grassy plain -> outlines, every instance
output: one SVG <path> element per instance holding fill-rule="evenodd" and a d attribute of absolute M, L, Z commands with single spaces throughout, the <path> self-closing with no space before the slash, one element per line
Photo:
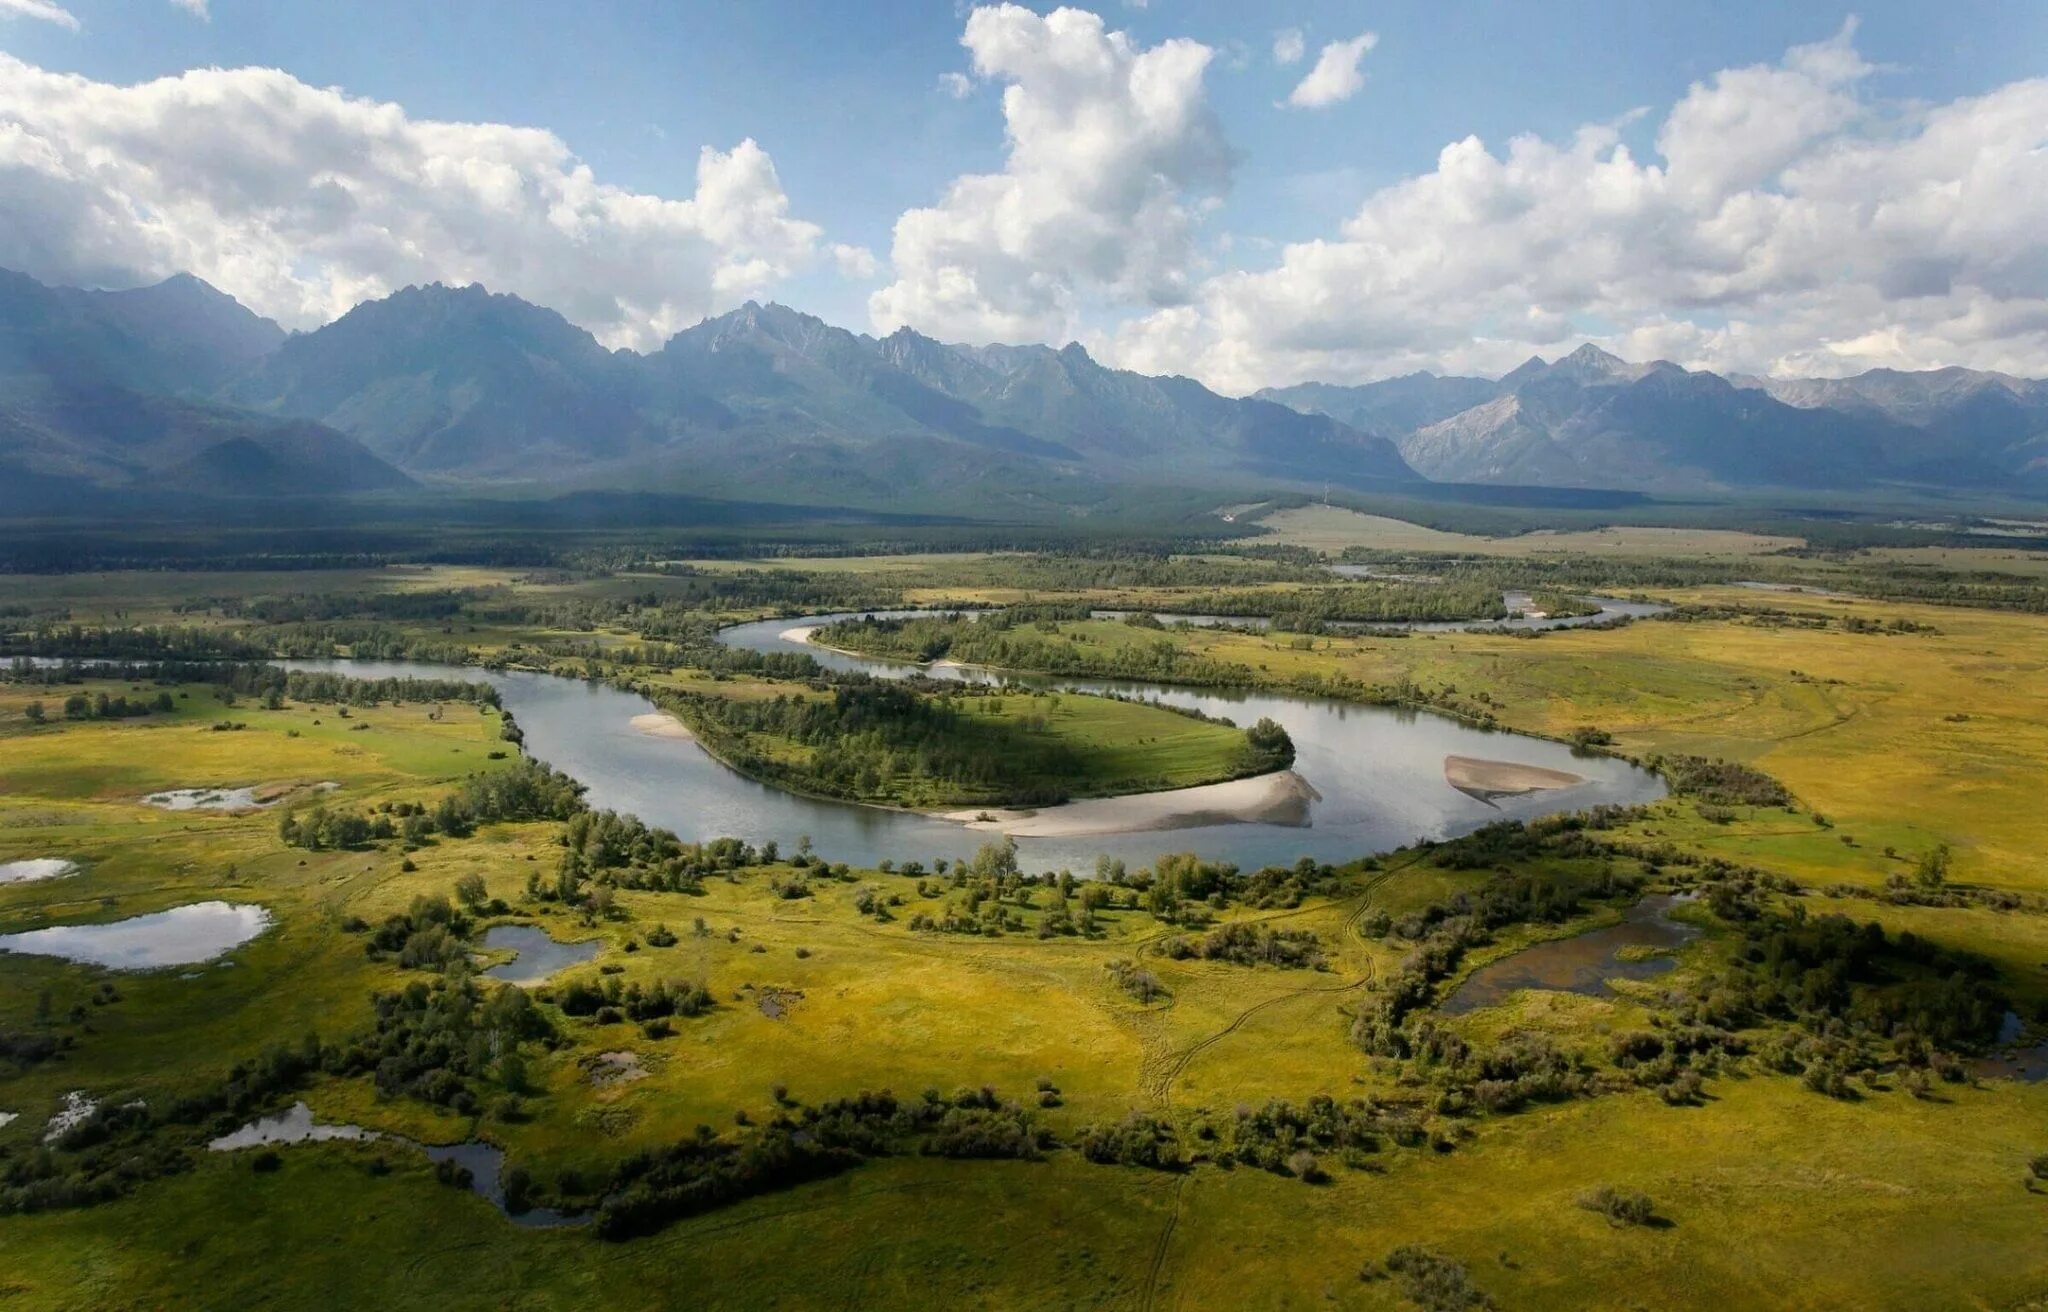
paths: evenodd
<path fill-rule="evenodd" d="M 1964 1084 L 1916 1100 L 1894 1084 L 1838 1101 L 1749 1070 L 1711 1078 L 1703 1106 L 1671 1107 L 1647 1094 L 1610 1094 L 1499 1116 L 1458 1117 L 1453 1151 L 1389 1148 L 1315 1186 L 1243 1166 L 1173 1174 L 1087 1164 L 1069 1151 L 1032 1164 L 897 1158 L 683 1221 L 651 1238 L 607 1245 L 583 1230 L 523 1230 L 396 1147 L 327 1145 L 288 1150 L 274 1175 L 224 1155 L 102 1206 L 0 1218 L 0 1305 L 10 1308 L 619 1307 L 1407 1307 L 1395 1283 L 1360 1273 L 1397 1246 L 1417 1243 L 1459 1261 L 1499 1307 L 2028 1308 L 2048 1297 L 2048 1197 L 2022 1185 L 2030 1157 L 2048 1150 L 2048 1085 Z M 337 806 L 434 799 L 500 751 L 497 717 L 466 707 L 222 707 L 205 687 L 186 688 L 170 716 L 29 726 L 22 707 L 63 695 L 0 683 L 0 858 L 67 856 L 85 871 L 57 882 L 0 886 L 0 931 L 128 916 L 209 897 L 262 902 L 278 925 L 216 968 L 112 974 L 34 957 L 0 955 L 0 1031 L 32 1030 L 44 992 L 79 1045 L 61 1060 L 0 1077 L 0 1143 L 26 1148 L 68 1090 L 155 1102 L 215 1081 L 231 1061 L 310 1029 L 334 1038 L 366 1023 L 371 992 L 421 977 L 366 954 L 345 919 L 379 920 L 471 873 L 558 939 L 599 939 L 599 956 L 562 979 L 704 982 L 718 1005 L 657 1040 L 633 1025 L 562 1018 L 567 1045 L 536 1061 L 527 1119 L 469 1118 L 378 1098 L 367 1080 L 322 1080 L 307 1095 L 321 1114 L 442 1142 L 482 1133 L 538 1175 L 600 1171 L 626 1153 L 773 1114 L 777 1084 L 799 1100 L 987 1084 L 1015 1097 L 1050 1079 L 1061 1103 L 1036 1113 L 1064 1139 L 1137 1108 L 1190 1127 L 1272 1098 L 1418 1095 L 1346 1040 L 1351 1013 L 1399 963 L 1400 950 L 1356 931 L 1366 911 L 1407 912 L 1484 878 L 1398 857 L 1292 909 L 1222 913 L 1318 934 L 1329 968 L 1292 971 L 1166 956 L 1168 926 L 1137 910 L 1103 913 L 1100 938 L 1038 938 L 1027 930 L 997 938 L 912 932 L 907 919 L 960 896 L 872 870 L 779 897 L 785 865 L 707 881 L 700 895 L 621 890 L 613 920 L 524 900 L 528 873 L 553 873 L 557 826 L 503 823 L 417 850 L 306 852 L 281 845 L 274 815 L 171 814 L 139 803 L 144 793 L 177 787 L 335 781 Z M 2038 910 L 1892 906 L 1873 894 L 1937 841 L 1952 846 L 1956 881 L 2035 894 L 2048 890 L 2048 836 L 2035 795 L 2048 770 L 2048 619 L 2005 612 L 1695 588 L 1668 600 L 1813 612 L 1827 627 L 1776 626 L 1740 616 L 1518 638 L 1479 634 L 1368 638 L 1147 631 L 1111 622 L 1061 623 L 1062 638 L 1101 649 L 1166 640 L 1280 681 L 1308 671 L 1476 696 L 1507 726 L 1556 736 L 1593 724 L 1630 754 L 1697 753 L 1748 761 L 1786 781 L 1802 811 L 1740 809 L 1720 820 L 1679 799 L 1660 804 L 1631 833 L 1847 890 L 1802 901 L 1987 954 L 2025 1007 L 2048 1003 L 2048 921 Z M 1604 1066 L 1610 1036 L 1651 1023 L 1650 994 L 1598 998 L 1534 993 L 1447 1023 L 1474 1040 L 1544 1033 Z M 177 623 L 177 591 L 279 590 L 275 576 L 104 576 L 67 603 L 87 613 Z M 1645 1190 L 1668 1225 L 1618 1230 L 1575 1202 L 1602 1184 Z M 402 585 L 526 588 L 506 572 L 337 573 L 338 592 Z M 920 560 L 900 562 L 940 592 L 980 590 L 992 576 Z M 1166 997 L 1143 1005 L 1117 987 L 1108 963 L 1123 958 L 1158 974 Z M 645 1077 L 600 1087 L 590 1058 L 633 1051 Z M 1685 951 L 1679 981 L 1730 947 L 1718 930 Z M 1103 750 L 1127 750 L 1144 725 L 1095 723 Z M 1852 633 L 1842 618 L 1909 621 L 1932 632 Z M 637 584 L 615 579 L 540 584 L 570 598 Z M 885 921 L 857 910 L 863 888 L 903 898 Z M 1514 930 L 1466 964 L 1481 965 L 1534 937 Z M 64 580 L 41 580 L 34 600 L 62 603 Z"/>
<path fill-rule="evenodd" d="M 1374 686 L 1411 685 L 1496 716 L 1503 726 L 1560 738 L 1585 725 L 1606 730 L 1629 755 L 1694 754 L 1743 761 L 1774 774 L 1835 826 L 1825 830 L 1803 815 L 1737 830 L 1675 816 L 1660 820 L 1657 830 L 1808 879 L 1876 884 L 1937 842 L 1952 846 L 1959 875 L 1997 887 L 2048 892 L 2048 856 L 2038 804 L 2038 783 L 2048 768 L 2048 616 L 1711 587 L 1661 591 L 1672 602 L 1789 610 L 1830 621 L 1818 629 L 1737 618 L 1696 622 L 1644 621 L 1613 630 L 1557 630 L 1533 638 L 1480 633 L 1302 637 L 1195 629 L 1141 630 L 1113 621 L 1066 622 L 1051 640 L 1083 653 L 1107 654 L 1166 641 L 1194 654 L 1247 668 L 1256 681 L 1338 673 Z M 1840 625 L 1845 619 L 1918 624 L 1931 632 L 1853 632 Z"/>

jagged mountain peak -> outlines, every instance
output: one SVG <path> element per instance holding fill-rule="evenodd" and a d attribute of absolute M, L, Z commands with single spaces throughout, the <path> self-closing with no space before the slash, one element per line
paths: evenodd
<path fill-rule="evenodd" d="M 1616 372 L 1628 368 L 1628 363 L 1617 356 L 1589 342 L 1585 342 L 1557 362 L 1561 366 L 1567 366 L 1577 370 L 1596 370 L 1604 372 Z"/>

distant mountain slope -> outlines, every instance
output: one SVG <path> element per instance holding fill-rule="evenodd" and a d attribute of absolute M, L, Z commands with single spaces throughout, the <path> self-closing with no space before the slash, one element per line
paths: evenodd
<path fill-rule="evenodd" d="M 80 387 L 54 384 L 38 389 L 12 388 L 0 396 L 0 475 L 32 476 L 41 483 L 85 489 L 137 489 L 205 495 L 326 495 L 401 489 L 413 481 L 345 435 L 311 422 L 259 416 L 216 405 L 142 393 L 106 383 Z"/>
<path fill-rule="evenodd" d="M 1193 380 L 1107 368 L 1078 344 L 952 346 L 904 328 L 878 340 L 779 305 L 751 303 L 678 333 L 652 354 L 609 350 L 555 311 L 478 287 L 412 286 L 295 336 L 193 277 L 113 293 L 53 287 L 0 270 L 0 473 L 102 488 L 153 480 L 167 488 L 260 493 L 295 487 L 354 492 L 404 486 L 410 476 L 438 483 L 585 491 L 615 488 L 815 504 L 1045 510 L 1115 504 L 1114 488 L 1236 490 L 1276 484 L 1376 487 L 1440 481 L 1664 492 L 1761 487 L 1845 489 L 1888 483 L 2048 492 L 2048 384 L 1971 370 L 1875 371 L 1847 379 L 1760 379 L 1624 361 L 1588 344 L 1553 362 L 1534 357 L 1498 380 L 1417 374 L 1349 388 L 1311 382 L 1243 398 L 1223 396 Z"/>
<path fill-rule="evenodd" d="M 318 420 L 356 437 L 385 459 L 415 473 L 475 477 L 548 476 L 628 454 L 647 439 L 654 428 L 638 408 L 638 377 L 629 357 L 616 356 L 558 314 L 510 296 L 491 295 L 481 288 L 436 286 L 410 287 L 381 300 L 365 302 L 328 326 L 290 339 L 225 390 L 226 400 L 263 412 Z"/>
<path fill-rule="evenodd" d="M 1783 402 L 1802 409 L 1828 409 L 1847 414 L 1880 416 L 1918 431 L 1924 438 L 1913 446 L 1912 459 L 1933 469 L 1957 460 L 1973 468 L 2048 486 L 2048 382 L 1952 367 L 1918 373 L 1881 369 L 1842 379 L 1742 380 Z"/>
<path fill-rule="evenodd" d="M 169 389 L 211 392 L 238 372 L 278 348 L 288 336 L 274 321 L 257 315 L 226 294 L 190 274 L 180 274 L 155 285 L 131 290 L 84 292 L 108 320 L 121 326 L 133 339 L 146 345 L 170 379 L 183 384 Z"/>
<path fill-rule="evenodd" d="M 1323 413 L 1362 430 L 1390 436 L 1407 433 L 1493 400 L 1503 393 L 1503 385 L 1495 380 L 1420 372 L 1364 385 L 1346 386 L 1310 382 L 1286 388 L 1264 389 L 1254 395 L 1301 410 Z"/>
<path fill-rule="evenodd" d="M 0 375 L 100 381 L 166 394 L 204 396 L 284 340 L 283 330 L 196 278 L 183 274 L 151 287 L 111 292 L 46 286 L 24 275 L 0 269 Z"/>
<path fill-rule="evenodd" d="M 804 453 L 798 473 L 846 475 L 886 468 L 890 487 L 906 493 L 935 479 L 970 484 L 973 463 L 1010 478 L 1065 480 L 1084 468 L 1099 477 L 1156 482 L 1245 477 L 1365 484 L 1416 479 L 1389 442 L 1270 402 L 1222 397 L 1189 380 L 1152 378 L 1103 368 L 1077 346 L 956 348 L 904 331 L 878 341 L 781 306 L 751 303 L 677 334 L 651 356 L 609 352 L 553 312 L 476 288 L 408 288 L 284 344 L 226 390 L 238 405 L 331 423 L 410 472 L 441 477 L 510 480 L 729 479 L 735 468 L 789 470 L 791 455 Z"/>
<path fill-rule="evenodd" d="M 283 332 L 205 284 L 185 277 L 129 292 L 92 292 L 46 286 L 0 270 L 0 477 L 43 496 L 126 488 L 208 495 L 272 495 L 386 490 L 408 486 L 411 480 L 343 434 L 316 424 L 256 415 L 203 399 L 206 391 L 273 348 Z"/>
<path fill-rule="evenodd" d="M 1294 404 L 1360 418 L 1372 413 L 1412 466 L 1428 478 L 1447 481 L 1622 488 L 1656 491 L 1751 487 L 1853 488 L 1890 480 L 1960 488 L 2008 485 L 2048 487 L 2048 385 L 1958 369 L 1911 375 L 1880 371 L 1845 380 L 1766 380 L 1685 370 L 1668 362 L 1628 363 L 1589 344 L 1554 362 L 1532 359 L 1495 382 L 1416 375 L 1351 389 L 1309 385 L 1268 393 Z M 1468 407 L 1431 417 L 1465 395 L 1481 395 L 1494 392 Z"/>

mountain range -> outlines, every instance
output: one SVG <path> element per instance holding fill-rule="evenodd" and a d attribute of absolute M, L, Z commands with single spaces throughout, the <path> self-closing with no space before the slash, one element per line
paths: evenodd
<path fill-rule="evenodd" d="M 1311 384 L 1261 391 L 1259 396 L 1382 434 L 1394 441 L 1409 464 L 1428 479 L 1454 482 L 1616 488 L 1663 492 L 1753 487 L 1851 489 L 1885 483 L 2048 492 L 2048 383 L 1958 368 L 1918 372 L 1875 370 L 1845 379 L 1772 379 L 1688 370 L 1669 362 L 1629 363 L 1588 344 L 1551 363 L 1535 357 L 1497 380 L 1419 373 L 1359 386 Z"/>
<path fill-rule="evenodd" d="M 458 487 L 518 495 L 622 488 L 796 504 L 1083 511 L 1109 487 L 1412 489 L 1424 481 L 1655 490 L 1755 487 L 1850 488 L 1885 482 L 2048 490 L 2048 384 L 1958 369 L 1831 380 L 1724 377 L 1662 362 L 1630 364 L 1588 345 L 1550 364 L 1536 358 L 1498 380 L 1417 374 L 1356 387 L 1309 384 L 1234 399 L 1187 379 L 1106 368 L 1079 346 L 950 346 L 906 329 L 881 337 L 856 334 L 780 305 L 749 304 L 680 332 L 650 354 L 609 350 L 553 310 L 477 287 L 415 286 L 360 305 L 321 329 L 292 335 L 192 276 L 116 292 L 54 287 L 0 270 L 0 502 L 19 507 L 92 490 L 224 495 L 411 493 Z"/>

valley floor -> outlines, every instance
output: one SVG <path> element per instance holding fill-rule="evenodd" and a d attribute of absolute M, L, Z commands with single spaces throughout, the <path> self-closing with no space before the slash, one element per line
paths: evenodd
<path fill-rule="evenodd" d="M 1688 1099 L 1624 1054 L 1633 1035 L 1698 1036 L 1702 1000 L 1735 987 L 1758 922 L 1845 916 L 1979 959 L 2033 1042 L 2048 1021 L 2048 828 L 2035 797 L 2048 764 L 2048 617 L 2012 610 L 1757 591 L 1698 581 L 1637 589 L 1680 608 L 1672 618 L 1525 638 L 1473 633 L 1382 636 L 1139 629 L 1116 620 L 1050 620 L 1030 633 L 1065 668 L 1108 666 L 1161 647 L 1274 688 L 1326 687 L 1666 761 L 1710 756 L 1782 782 L 1791 803 L 1683 790 L 1605 829 L 1421 847 L 1208 896 L 1205 871 L 1162 832 L 1156 870 L 1197 891 L 1165 905 L 1134 877 L 1107 896 L 1020 879 L 994 844 L 953 871 L 835 868 L 831 852 L 666 853 L 648 836 L 528 813 L 403 838 L 406 815 L 522 767 L 497 710 L 446 699 L 225 701 L 203 681 L 170 687 L 171 707 L 125 718 L 64 715 L 68 694 L 156 697 L 152 681 L 0 682 L 0 862 L 60 856 L 78 873 L 0 885 L 0 933 L 119 919 L 211 899 L 264 906 L 276 925 L 216 965 L 130 973 L 0 952 L 0 1189 L 35 1171 L 47 1122 L 73 1090 L 162 1112 L 221 1086 L 231 1066 L 310 1033 L 341 1050 L 379 1034 L 376 996 L 462 977 L 461 950 L 491 924 L 530 924 L 597 954 L 529 990 L 553 1037 L 525 1046 L 520 1076 L 480 1057 L 461 1106 L 390 1088 L 378 1072 L 316 1071 L 267 1101 L 437 1144 L 478 1137 L 502 1147 L 543 1197 L 592 1203 L 625 1161 L 709 1134 L 732 1143 L 864 1089 L 973 1109 L 984 1087 L 1051 1138 L 1035 1160 L 959 1159 L 907 1140 L 826 1178 L 763 1190 L 628 1239 L 520 1226 L 398 1144 L 320 1143 L 260 1154 L 195 1151 L 92 1202 L 0 1214 L 0 1303 L 25 1309 L 200 1307 L 793 1308 L 2026 1308 L 2048 1299 L 2048 1084 L 1974 1074 L 1932 1081 L 1891 1047 L 1829 1095 L 1775 1057 L 1828 1028 L 1808 1014 L 1736 1025 Z M 589 676 L 738 690 L 763 674 L 645 665 L 643 645 L 683 624 L 616 599 L 698 585 L 649 572 L 530 581 L 508 571 L 438 568 L 294 576 L 284 587 L 343 600 L 389 639 Z M 1581 894 L 1560 919 L 1504 919 L 1432 981 L 1409 1029 L 1486 1054 L 1568 1054 L 1572 1091 L 1488 1110 L 1458 1063 L 1362 1051 L 1355 1024 L 1413 970 L 1425 920 L 1508 881 Z M 1698 929 L 1663 975 L 1584 993 L 1530 989 L 1461 1016 L 1431 1012 L 1468 973 L 1535 943 L 1615 922 L 1640 887 L 1707 894 L 1674 914 Z M 805 572 L 801 598 L 767 593 L 691 624 L 828 608 L 881 579 L 923 603 L 1033 599 L 1171 605 L 1173 581 L 1047 588 L 1055 563 L 920 555 Z M 165 623 L 282 644 L 310 631 L 230 616 L 217 600 L 279 591 L 276 576 L 212 574 L 0 580 L 0 595 L 91 623 Z M 1247 1118 L 1324 1097 L 1389 1115 L 1369 1146 L 1308 1143 L 1315 1170 L 1257 1156 Z M 143 801 L 164 789 L 334 783 L 276 810 L 174 812 Z M 705 1007 L 652 1025 L 571 993 L 701 983 Z M 1090 1140 L 1131 1125 L 1165 1127 L 1184 1169 L 1091 1161 Z M 394 819 L 397 837 L 291 846 L 280 817 L 330 813 Z M 453 616 L 373 620 L 371 598 L 476 590 Z M 441 898 L 463 919 L 453 955 L 407 965 L 398 947 L 443 950 L 422 919 Z M 1655 1221 L 1623 1225 L 1584 1204 L 1601 1189 L 1647 1195 Z M 120 1151 L 213 1132 L 165 1123 Z M 1686 551 L 1774 549 L 1692 540 Z M 1442 1263 L 1422 1281 L 1407 1248 Z M 59 1154 L 77 1172 L 95 1147 Z"/>

